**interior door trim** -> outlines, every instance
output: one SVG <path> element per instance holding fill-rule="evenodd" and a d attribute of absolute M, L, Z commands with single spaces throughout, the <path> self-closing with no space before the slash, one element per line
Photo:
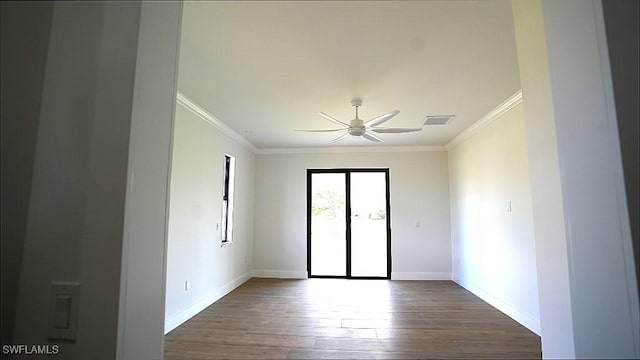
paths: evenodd
<path fill-rule="evenodd" d="M 392 258 L 391 253 L 391 222 L 390 199 L 389 168 L 331 168 L 329 169 L 307 169 L 307 201 L 306 205 L 307 217 L 307 272 L 309 278 L 336 278 L 359 279 L 391 279 Z M 350 175 L 355 172 L 380 172 L 385 174 L 386 196 L 386 215 L 387 249 L 387 277 L 351 277 L 351 202 Z M 345 186 L 346 208 L 345 214 L 346 228 L 346 276 L 337 276 L 315 275 L 311 275 L 311 228 L 312 214 L 311 210 L 312 198 L 312 175 L 316 173 L 345 173 Z"/>

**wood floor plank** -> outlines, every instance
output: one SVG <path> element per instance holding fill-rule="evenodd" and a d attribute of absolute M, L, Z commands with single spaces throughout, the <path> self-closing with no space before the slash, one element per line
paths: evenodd
<path fill-rule="evenodd" d="M 370 339 L 377 339 L 378 337 L 375 329 L 359 329 L 336 327 L 321 327 L 309 326 L 287 327 L 259 326 L 261 327 L 255 327 L 247 331 L 249 333 L 262 333 L 278 335 L 285 335 L 308 336 L 318 338 L 322 337 L 335 338 Z"/>
<path fill-rule="evenodd" d="M 451 281 L 402 281 L 325 279 L 293 280 L 253 278 L 165 336 L 165 358 L 169 360 L 204 359 L 412 359 L 435 358 L 541 358 L 540 338 L 510 318 Z"/>

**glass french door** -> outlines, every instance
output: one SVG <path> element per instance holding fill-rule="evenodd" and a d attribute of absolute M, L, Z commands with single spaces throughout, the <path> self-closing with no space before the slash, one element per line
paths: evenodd
<path fill-rule="evenodd" d="M 389 279 L 391 270 L 389 199 L 389 169 L 308 169 L 307 174 L 308 192 L 307 196 L 308 240 L 308 269 L 309 277 L 374 278 Z"/>

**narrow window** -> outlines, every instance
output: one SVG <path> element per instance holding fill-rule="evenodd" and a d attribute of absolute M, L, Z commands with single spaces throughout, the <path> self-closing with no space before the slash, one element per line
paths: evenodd
<path fill-rule="evenodd" d="M 232 243 L 233 227 L 234 191 L 235 169 L 235 157 L 225 153 L 224 160 L 223 198 L 222 221 L 222 245 L 228 244 Z"/>

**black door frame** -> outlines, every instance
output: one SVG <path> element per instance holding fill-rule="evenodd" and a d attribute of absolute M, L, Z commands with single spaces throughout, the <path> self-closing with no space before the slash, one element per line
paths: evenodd
<path fill-rule="evenodd" d="M 391 253 L 391 222 L 390 199 L 389 168 L 336 168 L 332 169 L 307 169 L 307 266 L 308 278 L 336 278 L 359 279 L 391 279 L 391 273 L 392 258 Z M 355 277 L 351 276 L 351 191 L 350 187 L 351 173 L 356 172 L 376 172 L 385 174 L 386 186 L 386 218 L 387 252 L 387 277 Z M 345 173 L 345 199 L 346 203 L 345 210 L 346 232 L 345 237 L 346 247 L 346 276 L 311 275 L 311 229 L 312 213 L 311 209 L 312 199 L 312 174 L 317 173 Z"/>

